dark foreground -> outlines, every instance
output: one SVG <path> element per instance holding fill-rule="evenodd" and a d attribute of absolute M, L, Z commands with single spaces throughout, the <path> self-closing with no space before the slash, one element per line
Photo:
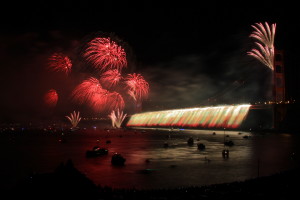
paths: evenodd
<path fill-rule="evenodd" d="M 6 199 L 153 199 L 151 200 L 160 199 L 240 199 L 294 199 L 299 192 L 296 184 L 299 180 L 300 176 L 299 169 L 295 169 L 283 172 L 270 176 L 258 178 L 241 182 L 236 182 L 225 184 L 219 184 L 208 186 L 196 187 L 192 187 L 173 189 L 147 190 L 125 189 L 115 189 L 108 187 L 97 186 L 83 174 L 74 167 L 72 162 L 70 159 L 69 161 L 60 165 L 53 173 L 41 174 L 35 174 L 29 177 L 11 190 L 2 192 L 2 195 L 7 195 L 4 193 L 8 192 Z"/>

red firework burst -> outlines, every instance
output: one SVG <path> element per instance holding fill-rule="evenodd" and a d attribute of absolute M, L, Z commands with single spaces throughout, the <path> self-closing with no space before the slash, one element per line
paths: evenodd
<path fill-rule="evenodd" d="M 91 102 L 93 102 L 95 98 L 95 96 L 103 95 L 104 94 L 106 90 L 103 89 L 98 79 L 92 77 L 86 80 L 85 80 L 80 84 L 73 90 L 72 95 L 73 99 L 80 104 L 87 103 L 91 104 Z"/>
<path fill-rule="evenodd" d="M 124 109 L 125 105 L 124 101 L 122 97 L 119 93 L 115 92 L 110 92 L 106 90 L 104 90 L 103 93 L 98 93 L 94 94 L 92 98 L 90 100 L 89 104 L 93 109 L 93 110 L 97 112 L 106 111 L 110 112 L 117 109 L 122 110 Z"/>
<path fill-rule="evenodd" d="M 87 59 L 89 61 L 98 69 L 105 71 L 109 69 L 118 69 L 120 72 L 123 67 L 127 67 L 126 53 L 122 47 L 117 45 L 116 43 L 109 38 L 96 38 L 94 39 L 88 43 L 88 47 L 85 52 L 84 55 Z"/>
<path fill-rule="evenodd" d="M 120 94 L 116 92 L 113 92 L 109 94 L 108 98 L 108 102 L 106 103 L 107 107 L 107 109 L 110 113 L 113 110 L 123 110 L 125 106 L 125 104 L 123 98 Z"/>
<path fill-rule="evenodd" d="M 59 72 L 63 72 L 67 74 L 67 75 L 71 72 L 72 64 L 71 60 L 65 55 L 61 53 L 54 53 L 49 59 L 48 69 L 52 71 Z"/>
<path fill-rule="evenodd" d="M 142 99 L 147 97 L 148 95 L 149 89 L 149 85 L 147 81 L 139 74 L 134 73 L 132 74 L 128 74 L 128 75 L 125 82 L 129 88 L 128 94 L 133 97 L 136 101 L 140 101 Z"/>
<path fill-rule="evenodd" d="M 44 95 L 44 101 L 47 106 L 51 107 L 55 107 L 57 103 L 58 99 L 58 95 L 56 91 L 57 90 L 51 89 Z"/>
<path fill-rule="evenodd" d="M 106 105 L 107 107 L 106 103 L 108 102 L 108 96 L 109 92 L 106 90 L 104 89 L 100 92 L 94 93 L 92 97 L 89 100 L 88 104 L 94 111 L 99 112 L 106 110 Z"/>
<path fill-rule="evenodd" d="M 120 72 L 118 70 L 114 69 L 115 70 L 109 70 L 103 73 L 100 80 L 102 84 L 108 88 L 110 88 L 116 85 L 121 79 L 122 78 Z"/>

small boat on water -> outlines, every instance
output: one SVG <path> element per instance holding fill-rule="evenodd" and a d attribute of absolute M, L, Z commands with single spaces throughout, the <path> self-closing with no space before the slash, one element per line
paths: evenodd
<path fill-rule="evenodd" d="M 61 143 L 66 143 L 67 141 L 65 137 L 61 137 L 58 141 Z"/>
<path fill-rule="evenodd" d="M 251 137 L 248 135 L 243 136 L 244 139 L 249 139 Z"/>
<path fill-rule="evenodd" d="M 223 159 L 224 158 L 228 158 L 229 156 L 229 150 L 228 149 L 224 149 L 222 152 Z"/>
<path fill-rule="evenodd" d="M 78 127 L 73 127 L 69 129 L 73 132 L 74 132 L 78 130 L 80 130 L 80 128 Z"/>
<path fill-rule="evenodd" d="M 203 143 L 198 143 L 200 144 L 197 144 L 199 150 L 205 150 L 206 147 L 205 146 Z"/>
<path fill-rule="evenodd" d="M 224 144 L 226 146 L 233 146 L 234 145 L 233 141 L 229 140 L 230 141 L 225 141 Z"/>
<path fill-rule="evenodd" d="M 165 148 L 169 147 L 169 145 L 166 141 L 163 146 Z"/>
<path fill-rule="evenodd" d="M 194 140 L 191 136 L 187 141 L 188 145 L 193 145 L 194 144 Z"/>
<path fill-rule="evenodd" d="M 100 148 L 99 146 L 95 146 L 95 147 L 92 148 L 94 149 L 86 151 L 86 157 L 96 157 L 104 155 L 107 155 L 108 154 L 108 150 L 104 148 Z"/>
<path fill-rule="evenodd" d="M 116 153 L 112 156 L 111 161 L 112 165 L 120 166 L 124 165 L 124 164 L 126 160 L 121 154 L 117 153 Z"/>

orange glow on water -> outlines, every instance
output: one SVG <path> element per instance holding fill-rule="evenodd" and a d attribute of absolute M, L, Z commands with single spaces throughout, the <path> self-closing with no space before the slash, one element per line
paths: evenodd
<path fill-rule="evenodd" d="M 153 127 L 188 127 L 211 128 L 238 128 L 241 124 L 247 115 L 250 107 L 250 105 L 238 105 L 234 106 L 224 106 L 212 107 L 198 108 L 182 109 L 161 111 L 149 112 L 136 114 L 131 116 L 130 120 L 128 121 L 127 126 L 132 127 L 138 126 Z"/>

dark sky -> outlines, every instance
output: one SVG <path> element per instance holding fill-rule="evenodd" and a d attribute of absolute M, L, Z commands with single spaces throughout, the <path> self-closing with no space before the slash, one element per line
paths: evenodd
<path fill-rule="evenodd" d="M 0 104 L 1 113 L 0 120 L 18 120 L 28 116 L 35 117 L 43 109 L 40 97 L 46 89 L 56 88 L 60 92 L 65 93 L 65 98 L 62 94 L 61 111 L 50 111 L 60 113 L 71 112 L 72 107 L 66 94 L 71 91 L 75 84 L 82 80 L 83 75 L 74 74 L 71 83 L 64 78 L 44 71 L 45 62 L 51 53 L 57 51 L 62 51 L 72 56 L 76 61 L 76 54 L 78 49 L 89 35 L 99 32 L 112 33 L 126 43 L 130 48 L 135 59 L 134 72 L 141 73 L 150 84 L 150 93 L 149 98 L 144 104 L 144 110 L 188 107 L 208 104 L 208 99 L 213 97 L 217 99 L 217 103 L 231 103 L 252 102 L 268 99 L 270 92 L 270 72 L 267 68 L 246 54 L 253 46 L 254 41 L 249 36 L 252 30 L 251 25 L 257 22 L 277 23 L 275 46 L 285 51 L 285 63 L 287 83 L 287 97 L 295 99 L 299 98 L 299 72 L 298 61 L 299 49 L 298 32 L 300 24 L 299 17 L 292 4 L 287 7 L 281 4 L 260 3 L 259 5 L 231 5 L 227 2 L 222 4 L 214 3 L 207 5 L 190 4 L 182 2 L 163 5 L 146 2 L 137 4 L 124 1 L 117 3 L 105 3 L 101 1 L 91 3 L 87 1 L 63 2 L 52 1 L 47 3 L 41 1 L 40 3 L 11 3 L 1 7 L 0 21 L 1 25 L 0 40 L 1 63 L 0 67 L 1 95 Z"/>

